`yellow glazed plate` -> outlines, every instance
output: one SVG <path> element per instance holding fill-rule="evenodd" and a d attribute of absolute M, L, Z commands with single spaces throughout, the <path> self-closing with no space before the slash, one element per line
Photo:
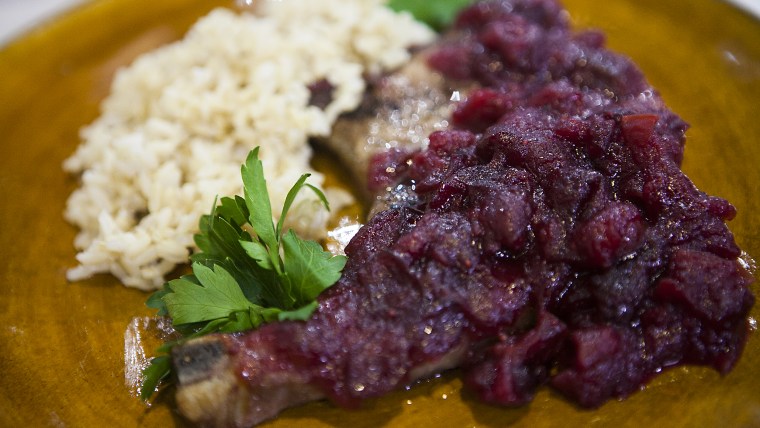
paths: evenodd
<path fill-rule="evenodd" d="M 137 54 L 180 37 L 194 20 L 217 5 L 232 6 L 232 0 L 99 0 L 88 4 L 32 32 L 0 50 L 0 262 L 0 426 L 133 427 L 186 426 L 167 395 L 149 409 L 133 396 L 124 379 L 124 333 L 132 317 L 152 314 L 143 304 L 147 294 L 122 287 L 113 277 L 103 275 L 87 282 L 67 283 L 64 271 L 75 264 L 73 240 L 76 231 L 62 220 L 64 202 L 77 183 L 61 171 L 61 163 L 78 145 L 78 129 L 96 118 L 99 101 L 106 95 L 114 69 L 131 61 Z M 730 224 L 739 244 L 755 259 L 760 259 L 760 118 L 760 22 L 717 0 L 620 0 L 612 2 L 565 0 L 577 27 L 600 27 L 608 33 L 610 47 L 634 58 L 674 111 L 691 123 L 683 168 L 703 191 L 729 199 L 740 213 Z M 462 390 L 456 372 L 364 404 L 360 410 L 347 411 L 321 401 L 287 411 L 266 427 L 380 426 L 419 427 L 491 427 L 658 426 L 741 427 L 760 426 L 760 332 L 754 331 L 738 367 L 723 378 L 710 370 L 695 367 L 667 371 L 652 382 L 646 389 L 621 402 L 611 402 L 594 411 L 579 410 L 545 388 L 532 404 L 518 409 L 501 409 L 480 404 Z M 760 304 L 753 311 L 753 319 L 760 319 Z"/>

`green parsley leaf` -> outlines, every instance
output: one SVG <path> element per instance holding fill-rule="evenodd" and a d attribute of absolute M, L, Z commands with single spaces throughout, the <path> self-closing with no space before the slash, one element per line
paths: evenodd
<path fill-rule="evenodd" d="M 157 291 L 150 296 L 146 302 L 146 306 L 157 310 L 157 316 L 164 316 L 168 315 L 168 309 L 163 299 L 164 296 L 171 292 L 171 291 L 167 282 L 162 289 Z"/>
<path fill-rule="evenodd" d="M 253 305 L 244 295 L 234 278 L 221 266 L 216 266 L 209 268 L 200 263 L 193 263 L 193 274 L 200 282 L 200 286 L 183 278 L 171 281 L 169 285 L 171 292 L 164 295 L 163 299 L 175 324 L 187 324 L 214 320 L 228 317 L 232 313 L 240 311 L 248 311 Z"/>
<path fill-rule="evenodd" d="M 292 289 L 296 293 L 294 297 L 296 305 L 300 306 L 312 301 L 324 290 L 337 281 L 346 262 L 346 256 L 332 256 L 328 253 L 325 253 L 320 245 L 313 241 L 305 241 L 299 238 L 291 229 L 282 239 L 285 263 L 285 270 Z"/>
<path fill-rule="evenodd" d="M 312 190 L 317 196 L 325 208 L 329 211 L 329 204 L 323 192 L 319 189 L 305 182 L 311 174 L 303 174 L 290 190 L 287 195 L 284 203 L 282 212 L 276 228 L 276 232 L 278 237 L 282 235 L 284 220 L 297 195 L 302 188 L 306 187 Z"/>
<path fill-rule="evenodd" d="M 223 197 L 220 201 L 220 205 L 216 208 L 219 216 L 228 220 L 232 224 L 236 225 L 239 227 L 248 221 L 249 215 L 245 200 L 241 196 L 236 196 L 233 198 Z"/>
<path fill-rule="evenodd" d="M 161 381 L 169 377 L 171 370 L 171 361 L 169 355 L 163 355 L 152 359 L 149 365 L 144 369 L 143 374 L 144 380 L 140 389 L 140 398 L 145 401 L 149 399 L 155 392 Z"/>
<path fill-rule="evenodd" d="M 279 261 L 279 256 L 277 252 L 279 238 L 278 240 L 272 220 L 272 211 L 263 171 L 263 164 L 258 157 L 259 148 L 257 147 L 249 154 L 245 164 L 241 169 L 244 185 L 245 202 L 249 212 L 249 219 L 250 223 L 262 244 L 267 247 L 275 269 L 279 273 L 282 267 L 274 261 Z"/>
<path fill-rule="evenodd" d="M 317 307 L 318 303 L 316 301 L 312 301 L 312 302 L 300 308 L 294 310 L 288 311 L 283 311 L 277 314 L 277 320 L 280 321 L 287 321 L 285 320 L 295 321 L 307 319 L 311 314 Z"/>
<path fill-rule="evenodd" d="M 267 249 L 264 245 L 259 242 L 255 241 L 252 242 L 246 241 L 239 242 L 250 258 L 251 257 L 262 268 L 268 270 L 273 270 L 275 269 Z"/>
<path fill-rule="evenodd" d="M 258 156 L 259 149 L 255 148 L 250 153 L 241 169 L 245 197 L 224 197 L 215 202 L 210 214 L 201 217 L 195 241 L 200 251 L 192 256 L 192 274 L 170 281 L 147 300 L 146 305 L 157 310 L 159 315 L 171 317 L 174 327 L 183 337 L 177 341 L 164 344 L 157 353 L 169 354 L 173 347 L 192 338 L 217 332 L 235 332 L 257 328 L 263 323 L 288 320 L 293 321 L 308 319 L 317 307 L 316 297 L 339 279 L 346 260 L 345 256 L 333 256 L 314 241 L 301 240 L 292 230 L 284 231 L 285 218 L 300 190 L 307 188 L 314 192 L 322 204 L 329 210 L 327 199 L 322 191 L 306 182 L 310 174 L 303 174 L 288 192 L 279 221 L 274 225 L 272 211 L 263 171 L 263 164 Z M 140 393 L 142 400 L 148 400 L 161 382 L 169 378 L 171 365 L 169 355 L 162 355 L 152 359 L 150 364 L 143 372 L 144 379 Z"/>
<path fill-rule="evenodd" d="M 451 24 L 459 11 L 474 1 L 472 0 L 389 0 L 388 6 L 395 11 L 408 11 L 418 20 L 428 25 L 435 30 L 440 30 Z"/>

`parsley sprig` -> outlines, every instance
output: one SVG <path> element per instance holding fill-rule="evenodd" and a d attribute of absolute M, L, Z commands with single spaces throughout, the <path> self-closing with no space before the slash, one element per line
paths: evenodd
<path fill-rule="evenodd" d="M 158 310 L 158 316 L 170 316 L 175 329 L 183 336 L 181 340 L 167 343 L 156 352 L 162 355 L 152 359 L 144 371 L 140 394 L 142 400 L 148 400 L 161 382 L 169 378 L 171 373 L 170 351 L 173 346 L 192 338 L 216 332 L 236 332 L 257 328 L 263 323 L 287 320 L 306 320 L 317 307 L 316 297 L 339 279 L 346 260 L 345 256 L 333 256 L 316 242 L 301 239 L 291 230 L 284 231 L 284 221 L 298 193 L 305 188 L 312 190 L 328 210 L 330 205 L 322 191 L 306 182 L 310 174 L 303 174 L 288 193 L 278 222 L 274 224 L 269 196 L 258 147 L 251 151 L 241 169 L 245 197 L 222 197 L 209 214 L 201 218 L 195 241 L 200 251 L 191 256 L 192 274 L 168 282 L 147 300 L 146 305 Z"/>

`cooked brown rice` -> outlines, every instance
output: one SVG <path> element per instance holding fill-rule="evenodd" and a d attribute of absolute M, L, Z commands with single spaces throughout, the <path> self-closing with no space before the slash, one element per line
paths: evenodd
<path fill-rule="evenodd" d="M 409 59 L 408 46 L 430 42 L 433 33 L 406 14 L 393 13 L 379 0 L 288 0 L 265 3 L 260 15 L 242 14 L 218 8 L 195 24 L 184 39 L 144 55 L 118 73 L 107 99 L 103 102 L 100 117 L 81 131 L 82 144 L 64 164 L 65 171 L 81 175 L 81 185 L 69 198 L 64 217 L 82 230 L 75 241 L 79 265 L 67 273 L 72 282 L 110 271 L 127 286 L 150 290 L 162 285 L 168 272 L 188 259 L 200 216 L 209 211 L 216 195 L 241 194 L 240 166 L 251 147 L 260 146 L 274 210 L 281 206 L 288 189 L 303 172 L 312 172 L 311 184 L 322 185 L 324 177 L 310 168 L 309 136 L 327 136 L 336 117 L 357 107 L 366 85 L 362 75 L 396 68 Z M 305 191 L 289 217 L 294 228 L 311 237 L 324 237 L 329 214 Z M 335 88 L 332 101 L 324 110 L 307 104 L 310 94 L 307 85 L 325 77 Z M 341 190 L 326 188 L 334 207 L 351 202 L 351 197 Z"/>

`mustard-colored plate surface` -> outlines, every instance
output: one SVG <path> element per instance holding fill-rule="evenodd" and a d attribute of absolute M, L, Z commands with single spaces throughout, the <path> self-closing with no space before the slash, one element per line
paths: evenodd
<path fill-rule="evenodd" d="M 137 54 L 181 36 L 193 20 L 216 5 L 232 5 L 232 0 L 101 0 L 89 4 L 21 38 L 0 51 L 0 359 L 0 426 L 136 427 L 185 426 L 167 396 L 149 410 L 131 394 L 124 381 L 124 331 L 134 315 L 152 315 L 144 306 L 145 293 L 121 287 L 115 279 L 105 275 L 86 282 L 66 283 L 64 270 L 74 265 L 73 239 L 76 231 L 62 220 L 64 202 L 77 183 L 61 171 L 61 163 L 78 145 L 78 129 L 95 118 L 116 66 L 128 63 Z M 760 118 L 760 22 L 717 0 L 619 0 L 612 2 L 569 0 L 565 1 L 577 25 L 601 27 L 609 34 L 609 46 L 634 58 L 673 109 L 690 123 L 684 168 L 702 190 L 730 199 L 738 209 L 738 217 L 729 224 L 741 246 L 755 259 L 760 258 Z M 266 427 L 374 426 L 492 427 L 651 426 L 760 426 L 760 332 L 754 332 L 736 369 L 724 378 L 705 368 L 676 369 L 663 374 L 642 391 L 621 402 L 611 402 L 596 411 L 579 410 L 548 390 L 542 390 L 532 404 L 518 409 L 501 409 L 480 404 L 462 390 L 455 372 L 367 403 L 361 409 L 346 411 L 322 401 L 288 411 Z M 754 308 L 753 318 L 760 319 L 760 309 Z"/>

